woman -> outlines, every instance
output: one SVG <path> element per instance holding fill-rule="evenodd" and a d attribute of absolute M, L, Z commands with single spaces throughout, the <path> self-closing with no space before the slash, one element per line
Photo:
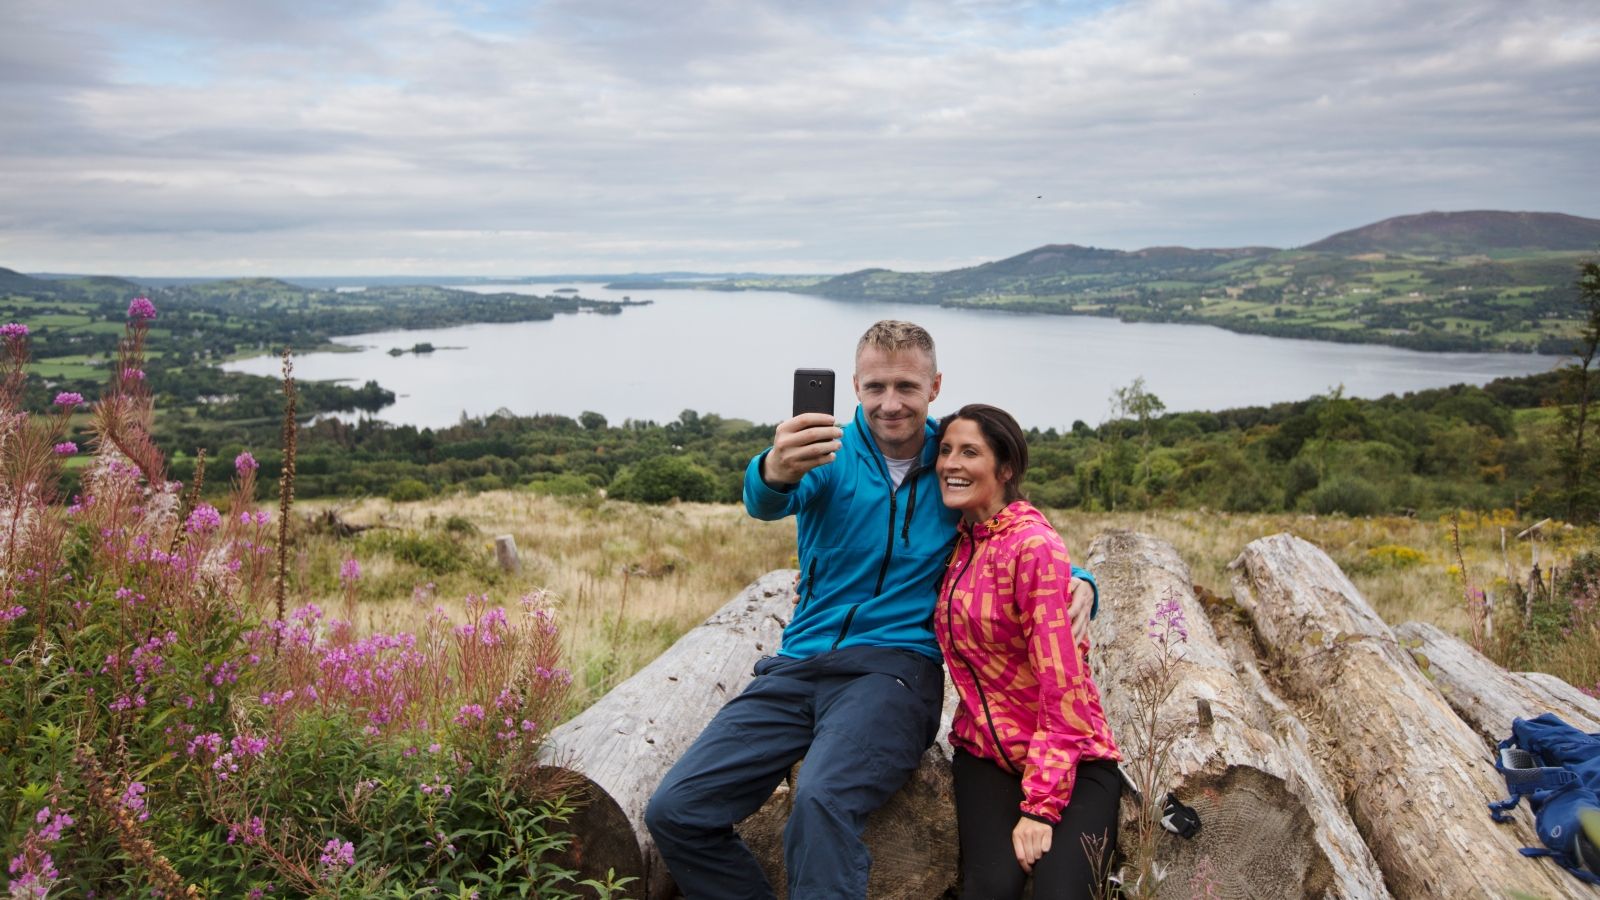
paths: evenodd
<path fill-rule="evenodd" d="M 1115 746 L 1084 657 L 1088 644 L 1075 641 L 1068 618 L 1069 558 L 1061 537 L 1018 490 L 1028 464 L 1025 438 L 1013 417 L 996 407 L 974 403 L 943 419 L 939 425 L 937 467 L 944 504 L 962 511 L 958 540 L 944 576 L 936 616 L 936 632 L 960 699 L 951 731 L 964 900 L 1020 897 L 1028 873 L 1033 874 L 1035 898 L 1088 897 L 1108 865 L 1114 848 L 1121 783 Z"/>

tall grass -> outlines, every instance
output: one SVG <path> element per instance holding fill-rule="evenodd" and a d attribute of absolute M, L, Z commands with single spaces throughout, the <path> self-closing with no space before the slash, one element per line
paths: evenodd
<path fill-rule="evenodd" d="M 511 594 L 543 585 L 562 614 L 568 656 L 577 677 L 572 709 L 580 708 L 646 663 L 762 573 L 795 565 L 793 523 L 753 521 L 739 505 L 686 503 L 655 507 L 604 499 L 597 494 L 558 498 L 525 491 L 494 491 L 403 503 L 374 499 L 343 505 L 315 504 L 313 518 L 335 509 L 340 520 L 372 529 L 344 542 L 313 535 L 302 552 L 306 581 L 330 604 L 338 593 L 335 574 L 341 553 L 358 552 L 370 575 L 361 595 L 364 627 L 398 628 L 416 622 L 420 608 L 412 598 L 413 586 L 432 582 L 438 596 L 462 596 L 486 581 L 505 586 Z M 1290 531 L 1324 548 L 1389 623 L 1425 620 L 1467 637 L 1472 631 L 1448 519 L 1216 513 L 1202 510 L 1093 513 L 1050 511 L 1073 553 L 1082 558 L 1095 534 L 1114 527 L 1142 531 L 1172 543 L 1192 569 L 1195 582 L 1224 597 L 1231 592 L 1228 565 L 1248 542 L 1265 535 Z M 1515 536 L 1531 524 L 1506 512 L 1462 515 L 1459 526 L 1467 576 L 1494 598 L 1497 619 L 1519 605 L 1512 582 L 1526 582 L 1533 545 Z M 1541 569 L 1565 571 L 1584 549 L 1600 544 L 1596 529 L 1549 526 L 1538 546 Z M 472 563 L 430 568 L 408 561 L 397 540 L 382 535 L 409 535 L 470 556 Z M 498 534 L 514 535 L 524 567 L 518 576 L 496 572 L 492 566 L 492 540 Z M 1508 634 L 1515 623 L 1503 623 L 1498 633 Z"/>

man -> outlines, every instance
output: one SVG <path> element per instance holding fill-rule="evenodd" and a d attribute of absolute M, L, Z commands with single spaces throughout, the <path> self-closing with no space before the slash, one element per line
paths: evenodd
<path fill-rule="evenodd" d="M 804 758 L 783 840 L 790 899 L 865 897 L 871 858 L 861 837 L 867 817 L 904 784 L 937 734 L 944 678 L 931 620 L 958 513 L 943 507 L 934 472 L 934 424 L 927 414 L 942 385 L 931 335 L 915 324 L 885 320 L 872 325 L 858 342 L 853 384 L 859 403 L 852 427 L 841 429 L 828 414 L 802 414 L 777 426 L 773 446 L 750 461 L 743 494 L 749 514 L 768 521 L 796 515 L 800 568 L 796 606 L 777 655 L 759 660 L 750 687 L 724 707 L 664 779 L 646 810 L 646 823 L 678 886 L 688 898 L 768 898 L 774 896 L 758 864 L 732 827 L 759 808 L 795 762 Z"/>

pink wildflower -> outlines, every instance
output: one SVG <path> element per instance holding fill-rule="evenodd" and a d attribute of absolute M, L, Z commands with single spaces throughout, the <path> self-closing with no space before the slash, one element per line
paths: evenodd
<path fill-rule="evenodd" d="M 353 586 L 362 576 L 362 570 L 358 561 L 354 558 L 347 558 L 341 565 L 339 576 L 341 581 L 347 589 Z"/>
<path fill-rule="evenodd" d="M 75 442 L 69 441 L 54 444 L 53 450 L 56 455 L 76 455 L 79 451 L 79 447 Z"/>
<path fill-rule="evenodd" d="M 145 380 L 145 372 L 139 369 L 130 367 L 123 369 L 121 373 L 123 380 Z"/>
<path fill-rule="evenodd" d="M 247 845 L 260 842 L 264 838 L 265 828 L 263 820 L 259 817 L 252 817 L 242 825 L 230 825 L 227 840 L 227 844 L 241 843 Z"/>
<path fill-rule="evenodd" d="M 131 301 L 127 311 L 127 318 L 138 321 L 145 321 L 155 319 L 157 314 L 154 304 L 146 297 L 141 296 L 135 298 Z"/>
<path fill-rule="evenodd" d="M 72 392 L 59 392 L 54 399 L 54 405 L 62 407 L 75 407 L 84 403 L 84 398 L 80 393 Z"/>
<path fill-rule="evenodd" d="M 327 841 L 319 858 L 319 864 L 326 869 L 340 869 L 352 867 L 355 863 L 354 846 L 351 842 L 345 841 L 341 842 L 337 837 Z"/>
<path fill-rule="evenodd" d="M 242 474 L 247 471 L 256 471 L 260 466 L 253 456 L 249 451 L 245 451 L 237 455 L 234 462 L 237 473 Z"/>
<path fill-rule="evenodd" d="M 149 815 L 143 795 L 146 791 L 146 786 L 139 782 L 135 781 L 128 784 L 121 798 L 121 805 L 140 821 L 148 821 Z"/>
<path fill-rule="evenodd" d="M 1168 597 L 1158 602 L 1154 615 L 1147 623 L 1149 627 L 1148 636 L 1159 645 L 1165 647 L 1175 642 L 1186 642 L 1188 638 L 1188 630 L 1186 617 L 1178 600 L 1174 597 Z"/>
<path fill-rule="evenodd" d="M 0 326 L 0 338 L 19 340 L 29 335 L 29 327 L 23 324 L 14 322 Z"/>
<path fill-rule="evenodd" d="M 211 505 L 202 503 L 196 506 L 187 519 L 186 528 L 190 533 L 201 533 L 212 530 L 220 526 L 221 522 L 220 513 Z"/>

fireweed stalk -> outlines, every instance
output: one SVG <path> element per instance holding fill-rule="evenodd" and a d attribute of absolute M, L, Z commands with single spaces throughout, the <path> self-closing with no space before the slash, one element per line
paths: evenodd
<path fill-rule="evenodd" d="M 5 888 L 18 897 L 60 892 L 106 896 L 257 896 L 352 895 L 482 885 L 482 895 L 570 896 L 571 877 L 545 857 L 564 843 L 557 829 L 564 806 L 536 763 L 540 743 L 561 708 L 570 677 L 561 664 L 557 624 L 544 596 L 531 593 L 510 614 L 484 595 L 468 598 L 466 622 L 452 623 L 441 610 L 417 633 L 361 634 L 344 619 L 330 624 L 314 605 L 273 616 L 292 592 L 284 560 L 293 475 L 292 380 L 276 541 L 269 512 L 255 506 L 256 458 L 240 453 L 227 501 L 215 504 L 166 480 L 166 463 L 149 434 L 152 411 L 143 346 L 156 307 L 141 297 L 134 301 L 107 392 L 92 410 L 92 455 L 70 504 L 55 503 L 63 435 L 84 398 L 64 391 L 42 415 L 21 409 L 28 330 L 18 322 L 0 329 L 0 702 L 0 854 L 11 867 Z M 345 582 L 353 597 L 360 573 L 352 563 Z"/>
<path fill-rule="evenodd" d="M 1182 725 L 1161 716 L 1161 711 L 1180 683 L 1180 671 L 1188 638 L 1188 622 L 1177 594 L 1169 590 L 1163 593 L 1147 623 L 1147 636 L 1157 650 L 1153 659 L 1140 663 L 1132 684 L 1136 717 L 1129 744 L 1130 760 L 1126 767 L 1140 794 L 1141 801 L 1120 879 L 1121 891 L 1125 896 L 1156 897 L 1164 874 L 1155 858 L 1166 791 L 1164 787 L 1171 752 Z"/>
<path fill-rule="evenodd" d="M 65 445 L 71 444 L 73 454 L 77 445 L 62 441 L 72 415 L 85 402 L 81 394 L 58 392 L 48 414 L 36 418 L 28 416 L 21 408 L 26 365 L 29 359 L 28 328 L 18 322 L 0 326 L 0 628 L 7 619 L 4 611 L 14 609 L 21 585 L 27 583 L 47 588 L 60 565 L 50 552 L 61 540 L 59 519 L 48 512 L 56 498 Z"/>
<path fill-rule="evenodd" d="M 289 516 L 293 501 L 297 440 L 296 397 L 291 348 L 285 347 L 282 353 L 282 381 L 285 400 L 285 411 L 282 429 L 283 459 L 280 475 L 279 516 L 277 543 L 277 569 L 275 585 L 276 617 L 281 621 L 285 614 L 288 556 L 290 545 L 290 523 Z"/>

